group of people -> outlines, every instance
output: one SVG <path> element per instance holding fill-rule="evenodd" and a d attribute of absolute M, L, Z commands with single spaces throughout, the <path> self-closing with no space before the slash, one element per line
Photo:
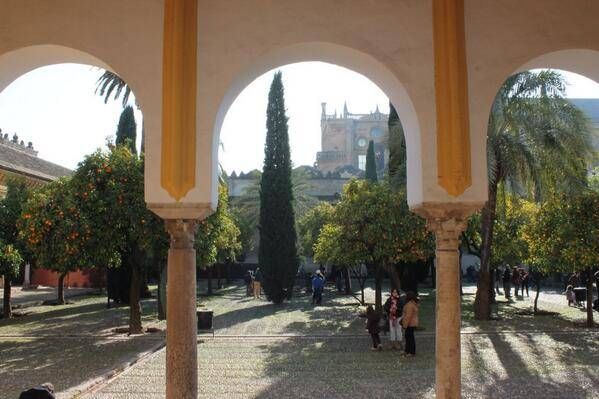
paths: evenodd
<path fill-rule="evenodd" d="M 531 281 L 531 276 L 529 272 L 522 268 L 514 267 L 513 268 L 508 265 L 506 265 L 502 275 L 502 279 L 505 299 L 511 299 L 511 287 L 514 286 L 514 294 L 517 298 L 520 289 L 520 296 L 523 297 L 526 289 L 526 296 L 529 297 L 529 288 Z M 501 273 L 497 273 L 497 279 L 496 291 L 499 295 L 499 288 L 498 284 Z"/>
<path fill-rule="evenodd" d="M 381 351 L 382 347 L 380 333 L 382 329 L 388 326 L 389 330 L 390 348 L 396 350 L 401 350 L 403 345 L 404 356 L 415 356 L 416 352 L 416 347 L 414 331 L 419 325 L 419 321 L 418 316 L 419 312 L 418 299 L 417 295 L 411 291 L 406 292 L 405 296 L 400 296 L 399 291 L 393 288 L 390 296 L 386 301 L 383 307 L 384 314 L 382 315 L 378 312 L 370 305 L 366 308 L 366 328 L 372 339 L 372 350 Z"/>
<path fill-rule="evenodd" d="M 249 296 L 253 295 L 256 300 L 261 298 L 262 274 L 259 267 L 254 271 L 250 270 L 246 271 L 244 277 L 244 281 L 246 285 L 246 295 Z"/>

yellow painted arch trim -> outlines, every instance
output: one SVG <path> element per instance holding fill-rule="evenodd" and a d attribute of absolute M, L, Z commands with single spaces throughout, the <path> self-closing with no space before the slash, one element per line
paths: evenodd
<path fill-rule="evenodd" d="M 196 155 L 196 111 L 197 79 L 197 0 L 165 0 L 164 14 L 163 71 L 162 127 L 161 176 L 161 186 L 178 201 L 186 195 L 195 185 Z"/>
<path fill-rule="evenodd" d="M 437 120 L 437 162 L 438 182 L 451 196 L 459 196 L 472 184 L 471 169 L 471 156 L 469 126 L 468 82 L 465 45 L 464 6 L 463 0 L 433 0 L 433 35 L 434 47 L 436 110 Z"/>

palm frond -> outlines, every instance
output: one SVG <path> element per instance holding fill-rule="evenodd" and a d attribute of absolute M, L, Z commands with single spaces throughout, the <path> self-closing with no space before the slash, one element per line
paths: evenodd
<path fill-rule="evenodd" d="M 128 103 L 131 93 L 131 89 L 129 85 L 116 74 L 110 71 L 105 71 L 97 80 L 95 93 L 103 97 L 106 104 L 109 101 L 113 92 L 114 92 L 114 100 L 117 100 L 122 94 L 122 102 L 123 108 Z"/>
<path fill-rule="evenodd" d="M 545 189 L 556 184 L 558 174 L 561 186 L 573 188 L 581 181 L 581 172 L 592 155 L 592 148 L 589 123 L 582 112 L 564 98 L 565 92 L 565 83 L 562 76 L 554 71 L 549 70 L 538 72 L 523 72 L 510 77 L 496 96 L 489 119 L 487 144 L 489 183 L 505 183 L 505 189 L 522 195 L 526 193 L 538 198 Z M 560 172 L 549 173 L 548 168 L 554 169 Z"/>

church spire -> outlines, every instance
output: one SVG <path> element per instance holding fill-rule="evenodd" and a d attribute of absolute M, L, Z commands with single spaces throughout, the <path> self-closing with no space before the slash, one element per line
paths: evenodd
<path fill-rule="evenodd" d="M 343 117 L 346 118 L 348 117 L 349 111 L 348 113 L 347 103 L 345 100 L 344 102 Z"/>

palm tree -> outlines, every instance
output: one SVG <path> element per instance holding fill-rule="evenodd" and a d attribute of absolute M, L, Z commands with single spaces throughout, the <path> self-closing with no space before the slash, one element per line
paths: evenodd
<path fill-rule="evenodd" d="M 490 261 L 491 257 L 493 229 L 496 213 L 498 186 L 503 184 L 506 190 L 517 195 L 528 195 L 538 200 L 546 192 L 552 190 L 576 190 L 584 185 L 586 163 L 592 154 L 589 125 L 583 113 L 565 98 L 565 81 L 559 73 L 547 70 L 539 72 L 523 72 L 509 77 L 495 98 L 489 120 L 487 138 L 488 180 L 488 200 L 482 210 L 482 224 L 481 268 L 475 303 L 475 318 L 480 319 L 489 319 L 492 290 Z"/>
<path fill-rule="evenodd" d="M 131 87 L 119 76 L 113 72 L 105 70 L 101 76 L 97 80 L 95 93 L 103 97 L 106 104 L 110 100 L 113 94 L 113 101 L 121 98 L 123 109 L 127 106 L 132 92 Z M 142 119 L 141 144 L 141 153 L 143 153 L 145 149 L 145 132 L 144 123 Z M 139 110 L 139 106 L 136 101 L 136 106 Z"/>

